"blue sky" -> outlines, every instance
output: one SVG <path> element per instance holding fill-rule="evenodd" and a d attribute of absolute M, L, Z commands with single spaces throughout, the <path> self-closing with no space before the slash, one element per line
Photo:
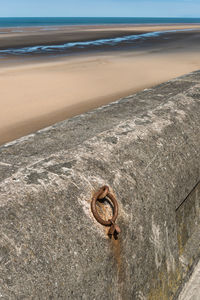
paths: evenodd
<path fill-rule="evenodd" d="M 121 17 L 193 17 L 200 17 L 200 0 L 0 0 L 0 17 L 41 17 L 56 16 L 71 17 L 75 16 L 90 17 Z"/>

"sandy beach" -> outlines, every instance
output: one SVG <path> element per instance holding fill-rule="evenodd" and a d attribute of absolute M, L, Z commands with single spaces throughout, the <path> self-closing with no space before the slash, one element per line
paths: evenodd
<path fill-rule="evenodd" d="M 40 28 L 26 28 L 21 32 L 14 32 L 13 28 L 0 30 L 0 49 L 6 49 L 10 47 L 23 47 L 44 44 L 55 44 L 72 41 L 115 37 L 144 32 L 179 29 L 199 29 L 199 30 L 169 34 L 163 39 L 159 37 L 150 39 L 136 47 L 124 49 L 121 44 L 117 49 L 104 50 L 65 56 L 58 56 L 4 57 L 0 57 L 0 88 L 1 94 L 0 101 L 1 105 L 0 116 L 0 145 L 50 125 L 54 123 L 87 111 L 99 106 L 129 95 L 135 92 L 155 85 L 189 72 L 200 69 L 199 50 L 200 52 L 200 26 L 194 25 L 171 25 L 169 26 L 115 26 L 71 27 L 45 31 Z"/>

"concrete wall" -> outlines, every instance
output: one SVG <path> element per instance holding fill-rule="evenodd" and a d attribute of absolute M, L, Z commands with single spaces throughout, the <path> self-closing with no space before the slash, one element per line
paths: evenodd
<path fill-rule="evenodd" d="M 183 283 L 188 277 L 200 256 L 200 77 L 200 72 L 195 72 L 123 99 L 106 106 L 65 121 L 13 142 L 0 147 L 0 298 L 5 299 L 132 299 L 154 299 L 175 299 Z M 122 231 L 118 240 L 110 239 L 106 234 L 108 229 L 97 223 L 91 212 L 90 206 L 92 195 L 102 184 L 108 184 L 113 190 L 119 202 L 119 212 L 118 223 Z M 103 214 L 108 215 L 109 207 L 102 204 Z"/>

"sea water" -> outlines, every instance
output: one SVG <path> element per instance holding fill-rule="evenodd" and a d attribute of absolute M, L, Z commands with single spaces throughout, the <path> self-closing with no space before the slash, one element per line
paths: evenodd
<path fill-rule="evenodd" d="M 125 17 L 94 17 L 96 18 L 90 17 L 31 17 L 27 18 L 0 18 L 0 27 L 22 27 L 45 26 L 53 26 L 76 25 L 92 25 L 115 24 L 177 24 L 190 23 L 194 24 L 196 23 L 200 23 L 200 18 L 159 18 Z"/>

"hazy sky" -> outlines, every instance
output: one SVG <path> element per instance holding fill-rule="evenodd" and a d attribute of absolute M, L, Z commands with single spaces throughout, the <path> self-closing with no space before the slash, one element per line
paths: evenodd
<path fill-rule="evenodd" d="M 200 17 L 200 0 L 0 0 L 0 17 L 11 17 L 52 16 L 58 16 L 69 17 L 78 16 L 89 17 L 108 16 L 135 17 Z"/>

